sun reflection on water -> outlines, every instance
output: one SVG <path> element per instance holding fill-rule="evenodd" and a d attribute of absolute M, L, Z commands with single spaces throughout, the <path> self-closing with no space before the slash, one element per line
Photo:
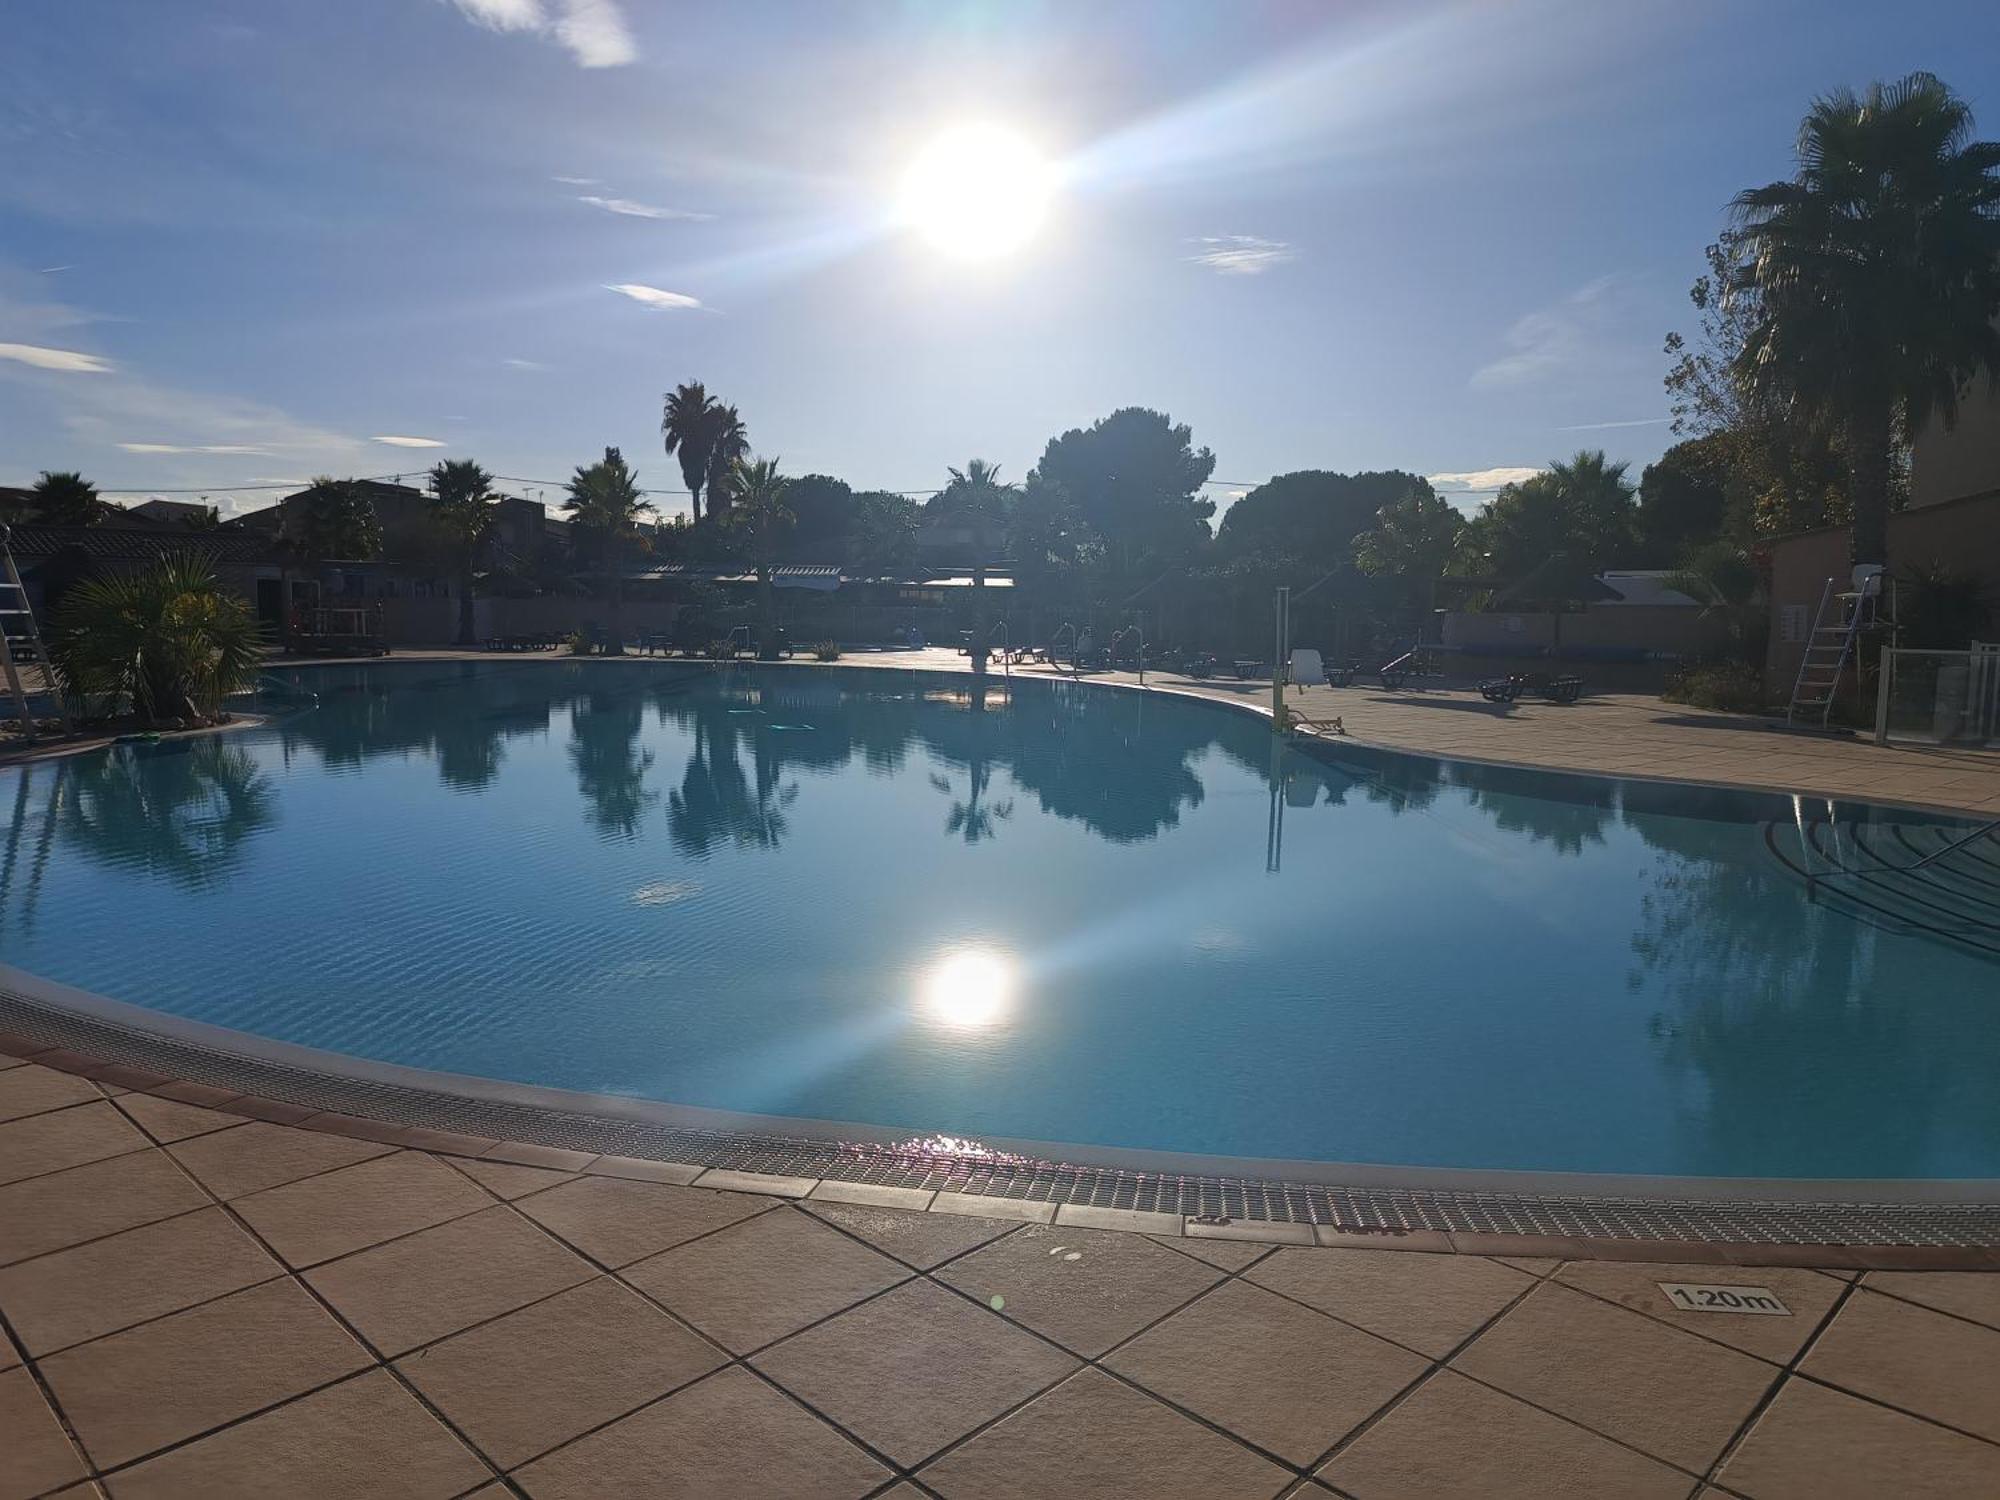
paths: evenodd
<path fill-rule="evenodd" d="M 919 989 L 921 1011 L 930 1019 L 949 1028 L 968 1031 L 988 1029 L 1003 1023 L 1012 1009 L 1017 975 L 1011 959 L 985 948 L 960 948 L 947 953 L 922 976 Z"/>

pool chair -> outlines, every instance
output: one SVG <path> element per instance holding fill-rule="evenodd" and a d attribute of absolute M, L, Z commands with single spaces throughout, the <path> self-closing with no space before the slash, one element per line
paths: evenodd
<path fill-rule="evenodd" d="M 1307 648 L 1298 648 L 1291 651 L 1288 677 L 1293 686 L 1328 686 L 1328 679 L 1319 651 Z"/>
<path fill-rule="evenodd" d="M 1284 727 L 1289 733 L 1304 733 L 1320 736 L 1346 736 L 1342 716 L 1322 717 L 1309 716 L 1290 706 L 1282 710 L 1285 716 Z"/>

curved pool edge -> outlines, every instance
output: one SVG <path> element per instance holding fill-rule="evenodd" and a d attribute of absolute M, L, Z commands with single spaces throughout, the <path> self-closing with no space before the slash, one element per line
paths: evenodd
<path fill-rule="evenodd" d="M 87 1073 L 121 1069 L 144 1089 L 146 1077 L 196 1087 L 213 1107 L 269 1119 L 277 1103 L 291 1122 L 448 1154 L 541 1152 L 672 1164 L 719 1187 L 794 1184 L 798 1196 L 832 1186 L 950 1197 L 962 1211 L 1163 1233 L 1351 1246 L 1733 1263 L 1989 1269 L 2000 1266 L 2000 1181 L 1671 1178 L 1629 1175 L 1467 1170 L 1215 1157 L 1011 1140 L 925 1142 L 883 1127 L 743 1114 L 410 1068 L 273 1040 L 103 997 L 0 965 L 0 1043 L 2 1049 Z"/>

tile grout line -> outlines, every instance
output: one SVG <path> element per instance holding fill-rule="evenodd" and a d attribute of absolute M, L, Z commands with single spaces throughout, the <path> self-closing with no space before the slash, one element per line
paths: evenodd
<path fill-rule="evenodd" d="M 265 1406 L 245 1416 L 189 1436 L 180 1442 L 114 1467 L 114 1471 L 124 1470 L 183 1446 L 189 1446 L 225 1429 L 277 1410 L 349 1380 L 361 1378 L 374 1369 L 382 1370 L 415 1400 L 480 1462 L 488 1465 L 489 1477 L 482 1484 L 504 1476 L 504 1471 L 497 1465 L 399 1372 L 381 1356 L 380 1351 L 306 1281 L 301 1271 L 295 1267 L 225 1200 L 216 1195 L 183 1164 L 159 1147 L 202 1193 L 285 1271 L 285 1275 L 353 1340 L 361 1351 L 373 1359 L 372 1365 Z M 93 1468 L 93 1477 L 102 1472 Z"/>
<path fill-rule="evenodd" d="M 1746 1416 L 1723 1446 L 1702 1477 L 1706 1483 L 1718 1483 L 1717 1478 L 1757 1424 L 1793 1379 L 1798 1366 L 1846 1306 L 1858 1284 L 1858 1279 L 1845 1284 L 1823 1316 L 1781 1368 L 1779 1376 Z"/>

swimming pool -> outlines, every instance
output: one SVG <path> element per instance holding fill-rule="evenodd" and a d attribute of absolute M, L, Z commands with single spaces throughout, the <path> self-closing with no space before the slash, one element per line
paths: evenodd
<path fill-rule="evenodd" d="M 0 773 L 0 961 L 30 974 L 174 1015 L 380 1062 L 724 1110 L 932 1133 L 1223 1156 L 1477 1169 L 1808 1178 L 2000 1178 L 2000 965 L 1993 956 L 2000 846 L 1983 840 L 1905 876 L 1837 880 L 1810 894 L 1795 865 L 1911 862 L 1973 826 L 1909 812 L 1455 763 L 1339 745 L 1284 746 L 1258 718 L 1191 698 L 1016 676 L 975 695 L 969 677 L 879 670 L 543 661 L 325 667 L 296 672 L 320 703 L 254 728 L 156 745 L 128 745 Z"/>

